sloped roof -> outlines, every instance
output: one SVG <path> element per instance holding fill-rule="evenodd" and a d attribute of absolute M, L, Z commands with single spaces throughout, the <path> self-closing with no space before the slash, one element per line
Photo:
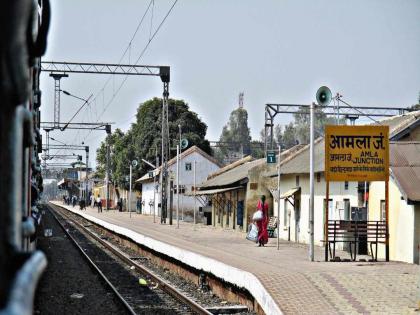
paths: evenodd
<path fill-rule="evenodd" d="M 220 167 L 222 166 L 216 159 L 208 154 L 198 147 L 197 146 L 193 146 L 182 152 L 180 156 L 180 160 L 181 160 L 186 157 L 195 152 L 197 152 L 198 153 L 211 162 Z M 149 173 L 146 173 L 146 174 L 139 178 L 139 179 L 135 180 L 135 182 L 142 182 L 150 180 L 148 179 L 153 180 L 149 177 Z M 168 161 L 167 165 L 168 167 L 176 163 L 176 155 L 175 157 Z M 161 166 L 156 169 L 153 170 L 154 174 L 154 176 L 158 176 L 160 173 L 162 167 Z"/>
<path fill-rule="evenodd" d="M 263 159 L 259 159 L 244 163 L 234 168 L 228 170 L 216 176 L 209 179 L 202 184 L 199 188 L 220 187 L 230 185 L 235 183 L 248 177 L 248 172 L 254 167 L 266 163 L 266 159 L 264 157 Z M 302 145 L 297 145 L 281 153 L 282 159 L 285 159 L 299 150 L 304 146 Z"/>
<path fill-rule="evenodd" d="M 390 163 L 391 175 L 395 180 L 405 198 L 412 201 L 420 202 L 420 142 L 407 142 L 404 141 L 400 142 L 390 142 Z"/>
<path fill-rule="evenodd" d="M 286 160 L 281 163 L 281 174 L 298 174 L 309 173 L 309 145 L 306 145 L 300 150 L 296 152 Z M 380 120 L 380 125 L 388 125 L 390 129 L 390 139 L 391 139 L 413 125 L 420 123 L 420 111 L 414 111 L 401 115 L 399 115 Z M 314 168 L 315 172 L 324 172 L 325 147 L 324 138 L 319 138 L 315 141 L 314 152 Z M 269 176 L 276 176 L 278 171 L 273 171 L 266 174 Z"/>
<path fill-rule="evenodd" d="M 248 177 L 248 171 L 256 165 L 260 165 L 265 162 L 265 159 L 260 159 L 248 162 L 247 162 L 236 167 L 219 175 L 204 182 L 202 185 L 198 186 L 201 190 L 201 188 L 215 187 L 226 186 L 237 182 Z"/>
<path fill-rule="evenodd" d="M 295 152 L 287 158 L 281 161 L 280 168 L 281 174 L 292 174 L 309 173 L 309 145 L 303 145 L 299 150 Z M 314 168 L 315 172 L 320 172 L 324 171 L 324 138 L 319 138 L 315 140 L 314 153 Z M 277 170 L 273 170 L 266 173 L 265 176 L 277 176 Z"/>
<path fill-rule="evenodd" d="M 380 124 L 383 125 L 388 125 L 390 128 L 390 139 L 392 139 L 400 134 L 405 130 L 414 124 L 416 124 L 420 122 L 420 111 L 412 111 L 414 112 L 409 112 L 405 114 L 395 116 L 387 118 L 380 120 Z"/>

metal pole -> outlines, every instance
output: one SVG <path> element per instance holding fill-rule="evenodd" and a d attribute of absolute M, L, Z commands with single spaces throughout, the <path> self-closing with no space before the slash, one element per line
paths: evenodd
<path fill-rule="evenodd" d="M 386 228 L 386 237 L 385 246 L 386 244 L 385 253 L 385 258 L 388 263 L 389 259 L 389 178 L 387 178 L 385 182 L 385 208 Z"/>
<path fill-rule="evenodd" d="M 179 179 L 179 159 L 180 145 L 177 145 L 177 176 L 176 174 L 177 180 L 177 191 L 176 189 L 177 195 L 177 206 L 176 210 L 177 222 L 177 228 L 179 228 L 179 196 L 180 192 Z"/>
<path fill-rule="evenodd" d="M 326 193 L 325 212 L 325 222 L 324 227 L 325 251 L 325 261 L 328 261 L 328 254 L 329 242 L 328 238 L 329 218 L 329 182 L 330 181 L 326 180 Z"/>
<path fill-rule="evenodd" d="M 160 185 L 161 187 L 161 223 L 166 223 L 167 212 L 168 204 L 167 200 L 168 194 L 168 185 L 167 162 L 169 158 L 169 138 L 168 115 L 168 108 L 169 86 L 169 82 L 164 82 L 163 87 L 164 87 L 162 105 L 162 132 L 161 136 L 162 140 L 162 144 L 161 165 L 162 163 L 160 179 L 161 177 L 161 181 Z"/>
<path fill-rule="evenodd" d="M 364 185 L 364 195 L 363 197 L 364 201 L 364 205 L 362 206 L 366 207 L 367 205 L 366 195 L 367 191 L 367 183 L 365 180 Z"/>
<path fill-rule="evenodd" d="M 110 156 L 109 137 L 107 137 L 106 142 L 106 146 L 107 151 L 106 156 L 106 210 L 109 210 L 109 185 L 110 169 L 109 171 L 110 165 Z"/>
<path fill-rule="evenodd" d="M 154 173 L 153 174 L 153 196 L 154 194 L 153 199 L 153 221 L 155 224 L 156 220 L 155 222 L 156 214 L 156 177 Z"/>
<path fill-rule="evenodd" d="M 336 118 L 337 122 L 336 122 L 338 126 L 340 123 L 340 103 L 338 97 L 338 92 L 337 95 L 337 116 Z"/>
<path fill-rule="evenodd" d="M 153 173 L 154 183 L 153 189 L 154 195 L 153 213 L 153 221 L 155 224 L 156 212 L 156 204 L 157 206 L 156 199 L 156 192 L 159 192 L 157 191 L 156 190 L 156 176 L 155 172 Z M 155 143 L 155 160 L 156 158 L 155 165 L 156 167 L 155 171 L 157 172 L 159 167 L 159 159 L 157 153 L 157 146 Z"/>
<path fill-rule="evenodd" d="M 281 147 L 279 144 L 279 148 L 278 167 L 278 182 L 277 180 L 278 187 L 277 191 L 278 195 L 277 210 L 277 223 L 276 221 L 277 229 L 277 250 L 279 250 L 280 240 L 279 242 L 280 224 L 280 219 L 279 221 L 280 213 L 280 177 L 281 173 L 280 171 L 281 153 Z"/>
<path fill-rule="evenodd" d="M 86 155 L 86 197 L 86 207 L 89 203 L 89 195 L 88 197 L 89 189 L 89 181 L 88 174 L 89 168 L 88 170 L 89 158 L 89 147 L 87 146 L 85 147 Z"/>
<path fill-rule="evenodd" d="M 309 251 L 309 255 L 310 261 L 314 261 L 314 119 L 315 103 L 310 104 L 310 203 L 309 220 L 310 242 Z"/>
<path fill-rule="evenodd" d="M 193 177 L 194 181 L 194 227 L 196 223 L 196 161 L 194 161 Z"/>
<path fill-rule="evenodd" d="M 131 219 L 131 199 L 132 183 L 132 166 L 130 162 L 130 173 L 129 186 L 130 184 L 129 190 L 129 194 L 128 199 L 129 205 L 128 207 L 129 211 L 129 215 Z"/>
<path fill-rule="evenodd" d="M 179 129 L 179 147 L 180 145 L 179 149 L 180 155 L 182 151 L 181 147 L 182 133 L 182 129 L 180 124 L 178 125 Z M 184 211 L 182 206 L 181 211 L 181 220 L 184 220 Z M 180 185 L 179 181 L 178 184 L 179 185 Z M 180 174 L 180 169 L 179 172 Z"/>
<path fill-rule="evenodd" d="M 265 117 L 264 134 L 264 145 L 265 153 L 265 157 L 267 157 L 267 152 L 268 148 L 267 141 L 267 107 L 266 105 L 265 113 Z"/>

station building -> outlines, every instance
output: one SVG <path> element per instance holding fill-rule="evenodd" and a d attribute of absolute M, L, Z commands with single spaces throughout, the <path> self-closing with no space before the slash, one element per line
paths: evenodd
<path fill-rule="evenodd" d="M 418 195 L 420 184 L 420 147 L 418 143 L 420 139 L 420 110 L 382 120 L 379 123 L 390 126 L 390 204 L 389 209 L 390 259 L 413 263 L 419 263 L 420 233 Z M 285 240 L 303 243 L 309 243 L 309 144 L 281 162 L 280 207 L 280 237 Z M 330 220 L 353 220 L 355 215 L 364 220 L 384 220 L 384 202 L 385 186 L 384 182 L 330 182 L 328 210 Z M 320 138 L 315 143 L 314 152 L 315 189 L 314 206 L 314 232 L 315 244 L 323 246 L 324 232 L 324 223 L 326 184 L 324 174 L 324 160 L 325 156 L 324 139 Z M 261 176 L 267 177 L 266 184 L 273 195 L 274 203 L 273 215 L 277 217 L 277 171 L 273 170 Z M 384 258 L 385 252 L 384 245 L 379 245 L 378 258 Z M 338 248 L 346 250 L 346 244 L 339 244 Z"/>
<path fill-rule="evenodd" d="M 406 141 L 390 142 L 390 170 L 389 193 L 389 218 L 390 248 L 390 259 L 400 261 L 419 264 L 420 240 L 420 142 Z M 369 205 L 369 218 L 372 220 L 385 221 L 385 203 L 384 182 L 370 182 Z M 379 258 L 385 258 L 385 252 L 383 246 L 379 248 L 378 255 Z"/>
<path fill-rule="evenodd" d="M 192 146 L 180 154 L 179 174 L 180 178 L 179 196 L 180 202 L 180 211 L 186 216 L 191 217 L 194 206 L 194 197 L 190 194 L 194 189 L 194 178 L 193 174 L 194 162 L 196 162 L 196 186 L 206 180 L 208 175 L 218 170 L 221 165 L 217 160 L 196 146 Z M 160 191 L 159 178 L 161 167 L 160 167 L 145 174 L 140 178 L 136 180 L 136 183 L 141 184 L 142 213 L 150 215 L 156 214 L 160 216 Z M 168 201 L 171 209 L 175 210 L 178 190 L 176 186 L 176 181 L 177 163 L 176 157 L 168 161 L 168 168 L 169 176 L 168 187 L 170 194 Z"/>
<path fill-rule="evenodd" d="M 276 167 L 275 165 L 266 163 L 266 159 L 253 159 L 249 156 L 224 167 L 209 176 L 207 180 L 198 186 L 198 190 L 196 193 L 197 198 L 201 200 L 202 204 L 210 205 L 209 212 L 211 211 L 211 224 L 216 227 L 231 229 L 242 231 L 246 231 L 261 195 L 266 195 L 266 201 L 269 205 L 270 216 L 273 216 L 273 198 L 266 184 L 266 177 L 261 176 Z M 301 144 L 294 147 L 282 153 L 282 158 L 286 158 L 301 148 Z"/>

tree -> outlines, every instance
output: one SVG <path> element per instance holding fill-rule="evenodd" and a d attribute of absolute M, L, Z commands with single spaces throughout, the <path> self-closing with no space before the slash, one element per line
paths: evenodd
<path fill-rule="evenodd" d="M 309 142 L 310 120 L 309 109 L 303 108 L 299 110 L 299 112 L 294 114 L 294 121 L 284 126 L 284 130 L 280 125 L 276 125 L 274 129 L 274 146 L 276 149 L 279 143 L 284 151 L 290 148 L 297 144 L 308 144 Z M 315 124 L 314 128 L 315 132 L 315 139 L 324 135 L 324 126 L 328 124 L 336 124 L 336 118 L 328 117 L 322 110 L 322 108 L 316 108 L 315 113 Z M 265 138 L 264 128 L 261 132 L 261 138 L 263 142 Z M 345 119 L 341 118 L 339 122 L 341 124 L 345 124 Z M 270 135 L 267 136 L 269 140 Z"/>
<path fill-rule="evenodd" d="M 263 158 L 265 154 L 264 149 L 264 147 L 265 143 L 260 141 L 254 140 L 252 140 L 250 144 L 251 148 L 251 153 L 252 157 L 257 158 Z"/>
<path fill-rule="evenodd" d="M 117 186 L 125 186 L 126 182 L 125 178 L 129 173 L 129 164 L 133 155 L 133 147 L 130 141 L 130 137 L 129 133 L 125 134 L 119 129 L 116 129 L 112 134 L 108 135 L 105 141 L 101 143 L 101 144 L 97 151 L 97 166 L 96 175 L 99 177 L 105 177 L 106 169 L 106 142 L 107 140 L 110 147 L 110 180 Z"/>
<path fill-rule="evenodd" d="M 117 129 L 108 139 L 112 148 L 111 163 L 112 178 L 118 186 L 126 183 L 125 178 L 129 173 L 129 164 L 133 159 L 137 159 L 139 163 L 137 167 L 133 169 L 133 176 L 137 178 L 145 174 L 151 167 L 141 162 L 142 158 L 154 164 L 156 155 L 158 156 L 159 161 L 161 161 L 161 145 L 162 99 L 158 98 L 154 98 L 139 105 L 136 116 L 136 121 L 125 134 Z M 181 125 L 182 131 L 182 137 L 187 139 L 189 143 L 188 147 L 196 145 L 204 151 L 211 154 L 210 144 L 205 138 L 207 129 L 207 125 L 199 118 L 197 114 L 189 110 L 189 105 L 182 100 L 169 99 L 168 106 L 169 136 L 169 143 L 171 149 L 175 147 L 179 140 L 179 130 L 178 125 Z M 102 143 L 97 155 L 98 169 L 97 174 L 102 177 L 104 176 L 106 157 L 106 148 L 105 143 Z M 171 150 L 169 159 L 176 155 L 176 150 Z"/>
<path fill-rule="evenodd" d="M 219 140 L 223 145 L 218 149 L 216 153 L 216 157 L 221 161 L 227 156 L 237 153 L 238 154 L 251 154 L 251 149 L 250 145 L 251 141 L 250 130 L 248 126 L 248 115 L 247 111 L 243 108 L 237 108 L 231 112 L 228 123 L 224 126 Z"/>
<path fill-rule="evenodd" d="M 417 104 L 411 106 L 410 109 L 410 110 L 415 111 L 420 110 L 420 92 L 419 92 Z"/>

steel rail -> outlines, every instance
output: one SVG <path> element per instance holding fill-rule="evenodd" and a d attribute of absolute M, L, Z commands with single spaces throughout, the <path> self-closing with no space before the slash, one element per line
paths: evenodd
<path fill-rule="evenodd" d="M 126 263 L 130 265 L 135 267 L 140 272 L 145 274 L 151 278 L 154 282 L 158 283 L 161 288 L 176 299 L 184 303 L 190 307 L 193 311 L 199 314 L 208 315 L 212 315 L 212 313 L 194 301 L 189 298 L 173 286 L 160 277 L 150 270 L 145 267 L 140 265 L 136 262 L 131 259 L 113 245 L 97 236 L 97 235 L 78 222 L 74 221 L 67 215 L 62 213 L 62 211 L 59 211 L 63 216 L 70 220 L 81 229 L 114 254 Z"/>
<path fill-rule="evenodd" d="M 130 314 L 135 315 L 137 315 L 135 311 L 132 308 L 122 296 L 115 287 L 103 273 L 99 268 L 85 252 L 82 248 L 73 237 L 65 228 L 54 213 L 53 206 L 48 205 L 51 211 L 52 209 L 51 213 L 62 229 L 69 239 L 73 242 L 74 246 L 78 249 L 84 258 L 88 261 L 91 266 L 102 278 L 112 290 L 117 297 Z"/>

